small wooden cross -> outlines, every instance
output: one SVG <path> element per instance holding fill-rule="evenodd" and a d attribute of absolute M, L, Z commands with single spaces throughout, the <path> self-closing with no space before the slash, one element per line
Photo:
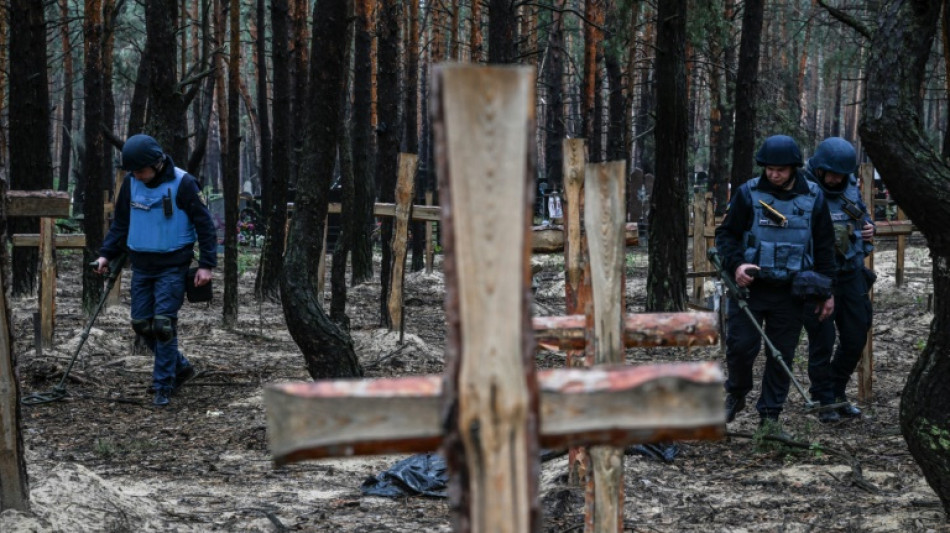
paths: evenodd
<path fill-rule="evenodd" d="M 445 377 L 432 376 L 288 384 L 268 387 L 265 392 L 271 449 L 277 463 L 337 455 L 429 451 L 441 447 L 450 469 L 450 493 L 457 531 L 533 531 L 539 524 L 537 488 L 538 446 L 617 445 L 676 439 L 718 438 L 725 430 L 721 371 L 715 363 L 605 367 L 535 371 L 534 354 L 535 339 L 530 318 L 530 233 L 533 174 L 531 162 L 535 80 L 532 69 L 491 67 L 447 66 L 436 72 L 434 94 L 436 153 L 444 228 L 447 338 Z M 613 327 L 613 339 L 603 349 L 617 353 L 622 314 L 615 312 L 616 325 L 597 327 L 598 331 Z"/>

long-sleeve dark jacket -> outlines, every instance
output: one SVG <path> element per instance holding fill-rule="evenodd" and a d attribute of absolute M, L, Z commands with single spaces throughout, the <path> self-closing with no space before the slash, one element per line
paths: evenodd
<path fill-rule="evenodd" d="M 716 245 L 727 273 L 733 275 L 737 267 L 745 262 L 743 255 L 745 248 L 743 244 L 743 234 L 752 227 L 754 209 L 753 208 L 750 181 L 741 186 L 734 192 L 722 224 L 716 229 L 715 236 Z M 834 252 L 835 234 L 828 207 L 822 193 L 819 190 L 812 216 L 812 235 L 814 266 L 814 271 L 828 277 L 834 281 L 836 272 Z M 786 199 L 809 192 L 805 176 L 798 171 L 792 189 L 788 191 L 782 190 L 772 185 L 764 175 L 757 182 L 761 191 L 767 192 L 781 199 Z"/>
<path fill-rule="evenodd" d="M 127 249 L 126 243 L 129 231 L 131 202 L 131 180 L 135 178 L 129 173 L 125 179 L 116 198 L 114 218 L 100 251 L 101 256 L 111 260 L 124 251 L 128 251 L 131 264 L 138 271 L 156 271 L 169 267 L 189 264 L 194 256 L 194 243 L 171 252 L 159 253 L 136 252 Z M 200 267 L 212 269 L 216 266 L 217 238 L 213 220 L 206 206 L 201 200 L 197 181 L 189 174 L 185 174 L 179 186 L 176 201 L 177 207 L 186 213 L 196 229 L 200 253 L 198 263 Z M 175 179 L 174 163 L 168 155 L 161 173 L 145 186 L 153 188 Z"/>

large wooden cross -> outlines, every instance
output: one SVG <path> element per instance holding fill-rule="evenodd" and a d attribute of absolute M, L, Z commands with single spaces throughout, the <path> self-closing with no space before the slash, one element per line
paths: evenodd
<path fill-rule="evenodd" d="M 436 150 L 444 229 L 447 332 L 445 375 L 276 385 L 265 390 L 270 447 L 278 464 L 311 458 L 357 454 L 430 451 L 441 447 L 449 465 L 455 526 L 458 531 L 532 531 L 539 525 L 537 497 L 538 448 L 589 445 L 619 446 L 659 440 L 713 438 L 723 435 L 722 376 L 716 363 L 604 367 L 534 371 L 535 340 L 530 316 L 530 243 L 534 94 L 535 80 L 531 69 L 450 66 L 437 71 L 434 95 Z M 613 339 L 603 349 L 623 350 L 619 337 L 622 314 L 614 313 Z"/>

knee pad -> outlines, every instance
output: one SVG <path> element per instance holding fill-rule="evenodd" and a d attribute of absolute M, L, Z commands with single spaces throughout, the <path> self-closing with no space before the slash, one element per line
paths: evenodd
<path fill-rule="evenodd" d="M 164 315 L 156 315 L 153 319 L 152 328 L 156 339 L 160 342 L 167 342 L 171 340 L 175 337 L 175 319 Z"/>
<path fill-rule="evenodd" d="M 152 319 L 133 319 L 131 323 L 133 330 L 139 335 L 147 339 L 152 339 L 154 335 Z"/>

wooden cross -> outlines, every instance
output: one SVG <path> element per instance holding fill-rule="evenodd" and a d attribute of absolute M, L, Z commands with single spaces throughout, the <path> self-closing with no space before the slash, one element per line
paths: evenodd
<path fill-rule="evenodd" d="M 431 376 L 289 384 L 268 387 L 265 392 L 271 449 L 277 463 L 337 455 L 431 451 L 441 446 L 449 467 L 456 530 L 463 531 L 532 531 L 538 526 L 537 482 L 539 446 L 611 445 L 674 439 L 719 438 L 724 432 L 721 373 L 715 363 L 534 371 L 534 338 L 530 317 L 530 236 L 532 181 L 531 161 L 535 80 L 531 69 L 515 68 L 448 66 L 436 73 L 434 129 L 444 229 L 447 337 L 445 377 Z M 615 312 L 612 329 L 613 340 L 604 344 L 604 350 L 617 354 L 621 315 Z"/>

